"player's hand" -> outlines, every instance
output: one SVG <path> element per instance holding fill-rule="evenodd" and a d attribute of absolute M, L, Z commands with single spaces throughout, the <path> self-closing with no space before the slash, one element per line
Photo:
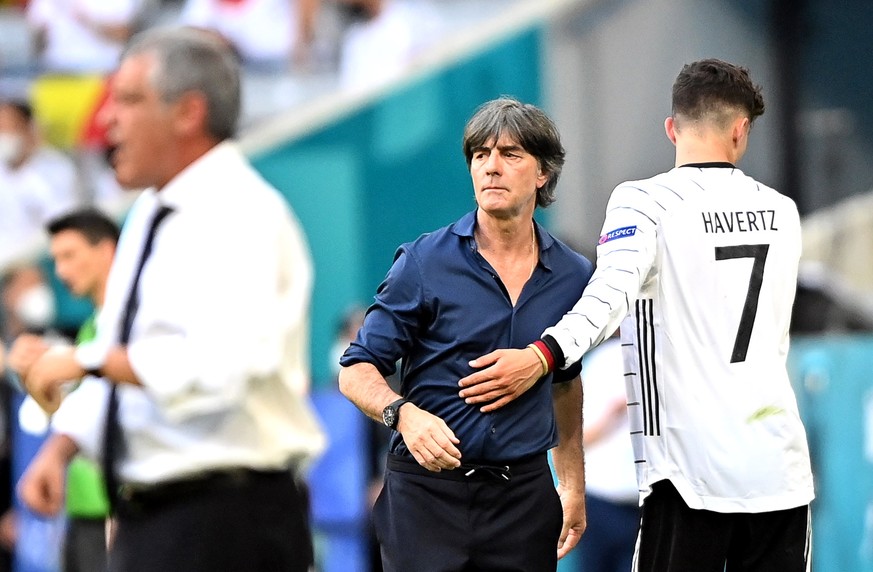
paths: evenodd
<path fill-rule="evenodd" d="M 397 427 L 407 447 L 417 462 L 422 466 L 431 471 L 438 472 L 444 469 L 454 469 L 460 466 L 461 454 L 457 446 L 460 442 L 442 419 L 430 413 L 419 408 L 412 403 L 407 403 L 402 406 Z"/>
<path fill-rule="evenodd" d="M 36 513 L 50 517 L 59 514 L 64 505 L 64 482 L 67 462 L 47 443 L 34 458 L 19 481 L 17 488 L 19 497 L 23 503 Z"/>
<path fill-rule="evenodd" d="M 67 381 L 81 378 L 85 373 L 75 358 L 72 348 L 53 348 L 44 353 L 30 368 L 24 380 L 24 385 L 28 392 L 41 407 L 49 414 L 54 413 L 58 408 L 62 399 L 61 386 Z"/>
<path fill-rule="evenodd" d="M 543 374 L 543 364 L 532 348 L 510 349 L 497 350 L 469 362 L 470 367 L 484 368 L 460 380 L 459 385 L 462 389 L 458 394 L 469 404 L 488 403 L 479 410 L 483 412 L 490 412 L 506 405 L 530 389 Z"/>
<path fill-rule="evenodd" d="M 9 350 L 7 358 L 8 367 L 17 373 L 21 378 L 26 377 L 29 370 L 36 361 L 50 348 L 42 337 L 34 334 L 22 334 L 16 338 Z"/>
<path fill-rule="evenodd" d="M 563 522 L 557 548 L 558 559 L 563 558 L 577 545 L 587 526 L 585 498 L 584 492 L 566 489 L 559 483 L 558 491 L 563 511 Z"/>

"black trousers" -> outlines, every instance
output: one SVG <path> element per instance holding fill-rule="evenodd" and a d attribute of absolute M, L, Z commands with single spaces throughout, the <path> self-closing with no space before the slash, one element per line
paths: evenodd
<path fill-rule="evenodd" d="M 296 483 L 290 472 L 259 472 L 240 470 L 232 473 L 218 473 L 201 480 L 168 484 L 121 499 L 117 510 L 118 528 L 109 556 L 109 571 L 116 572 L 213 572 L 219 571 L 307 572 L 314 560 L 308 518 L 308 504 L 304 487 Z"/>
<path fill-rule="evenodd" d="M 63 572 L 105 572 L 108 564 L 106 546 L 106 518 L 90 518 L 70 517 L 67 523 L 63 549 Z"/>
<path fill-rule="evenodd" d="M 808 506 L 763 513 L 723 513 L 689 508 L 671 482 L 665 480 L 654 484 L 643 505 L 634 572 L 804 572 L 809 571 L 810 523 Z"/>
<path fill-rule="evenodd" d="M 545 456 L 541 455 L 534 462 L 511 468 L 509 478 L 487 470 L 478 470 L 466 477 L 467 468 L 430 474 L 413 460 L 389 456 L 383 489 L 374 507 L 373 518 L 385 572 L 543 572 L 554 571 L 557 566 L 557 545 L 562 525 L 562 509 Z"/>

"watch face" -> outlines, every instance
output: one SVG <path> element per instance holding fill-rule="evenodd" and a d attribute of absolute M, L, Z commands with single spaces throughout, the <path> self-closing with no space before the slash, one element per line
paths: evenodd
<path fill-rule="evenodd" d="M 394 427 L 396 420 L 396 409 L 389 405 L 383 409 L 382 416 L 383 422 L 387 427 L 392 428 Z"/>

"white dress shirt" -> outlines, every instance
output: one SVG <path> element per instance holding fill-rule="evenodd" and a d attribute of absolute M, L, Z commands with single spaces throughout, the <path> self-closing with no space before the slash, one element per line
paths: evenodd
<path fill-rule="evenodd" d="M 162 203 L 174 209 L 157 230 L 153 249 L 140 278 L 140 302 L 127 348 L 129 360 L 143 387 L 120 385 L 119 417 L 128 449 L 118 467 L 123 482 L 148 484 L 216 468 L 241 466 L 268 469 L 310 459 L 322 450 L 326 441 L 309 403 L 308 314 L 313 270 L 305 239 L 285 200 L 255 172 L 234 144 L 225 141 L 191 165 L 160 191 L 146 190 L 135 203 L 124 226 L 97 325 L 97 339 L 79 347 L 80 354 L 105 355 L 118 340 L 120 321 L 151 217 Z M 73 437 L 85 453 L 99 454 L 108 384 L 87 382 L 67 397 L 55 419 L 55 428 Z"/>

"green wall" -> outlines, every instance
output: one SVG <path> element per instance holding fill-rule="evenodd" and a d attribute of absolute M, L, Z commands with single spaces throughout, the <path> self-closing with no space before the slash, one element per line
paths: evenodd
<path fill-rule="evenodd" d="M 800 410 L 807 431 L 815 481 L 816 497 L 812 504 L 813 542 L 813 569 L 819 572 L 873 572 L 873 376 L 873 336 L 868 335 L 829 335 L 793 338 L 788 365 L 797 393 Z"/>
<path fill-rule="evenodd" d="M 312 316 L 312 369 L 315 388 L 331 382 L 328 353 L 340 315 L 352 303 L 369 305 L 376 288 L 391 264 L 397 245 L 451 222 L 474 207 L 473 192 L 461 147 L 463 125 L 481 103 L 502 95 L 512 95 L 526 102 L 542 105 L 541 39 L 538 30 L 526 30 L 409 84 L 355 111 L 339 117 L 305 135 L 251 157 L 257 169 L 286 196 L 306 230 L 315 261 L 316 276 Z"/>

